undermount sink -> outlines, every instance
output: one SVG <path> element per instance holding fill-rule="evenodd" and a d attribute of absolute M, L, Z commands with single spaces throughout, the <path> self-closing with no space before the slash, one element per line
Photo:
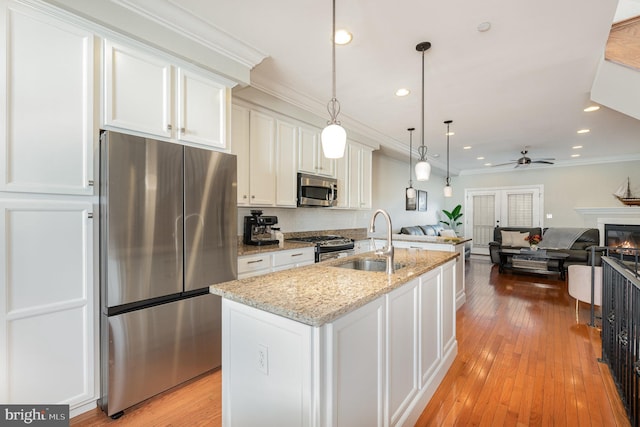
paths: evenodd
<path fill-rule="evenodd" d="M 335 265 L 335 267 L 344 268 L 363 271 L 382 272 L 386 271 L 386 259 L 366 259 L 357 259 L 346 262 L 341 264 Z M 402 268 L 406 265 L 399 263 L 394 263 L 394 271 Z"/>

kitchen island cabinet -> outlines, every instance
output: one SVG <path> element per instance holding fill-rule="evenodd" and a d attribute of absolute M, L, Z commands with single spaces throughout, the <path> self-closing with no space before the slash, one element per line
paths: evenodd
<path fill-rule="evenodd" d="M 291 270 L 211 286 L 211 292 L 223 296 L 223 425 L 335 426 L 339 425 L 368 426 L 413 425 L 435 391 L 457 354 L 455 335 L 455 268 L 457 253 L 435 251 L 396 249 L 396 261 L 404 265 L 393 274 L 352 270 L 336 266 L 352 259 L 375 257 L 372 252 Z"/>

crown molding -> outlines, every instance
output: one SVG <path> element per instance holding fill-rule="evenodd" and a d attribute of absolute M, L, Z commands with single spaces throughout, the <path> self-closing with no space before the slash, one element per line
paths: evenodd
<path fill-rule="evenodd" d="M 252 69 L 264 60 L 268 55 L 237 39 L 220 29 L 210 24 L 171 1 L 167 0 L 111 0 L 112 2 L 189 39 L 245 66 Z"/>

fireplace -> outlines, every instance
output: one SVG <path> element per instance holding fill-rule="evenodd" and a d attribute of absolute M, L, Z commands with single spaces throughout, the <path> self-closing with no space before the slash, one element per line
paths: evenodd
<path fill-rule="evenodd" d="M 631 254 L 637 252 L 631 251 L 625 251 L 625 248 L 640 248 L 640 225 L 630 224 L 604 224 L 604 245 L 610 247 L 616 247 L 621 249 L 611 251 L 614 253 Z"/>

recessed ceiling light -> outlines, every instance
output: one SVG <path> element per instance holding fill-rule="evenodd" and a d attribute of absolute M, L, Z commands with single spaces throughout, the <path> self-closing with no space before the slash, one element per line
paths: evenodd
<path fill-rule="evenodd" d="M 440 157 L 440 154 L 436 153 L 437 154 L 433 154 L 432 157 L 436 158 Z"/>
<path fill-rule="evenodd" d="M 472 148 L 471 146 L 464 146 L 463 148 L 464 150 L 468 150 Z"/>
<path fill-rule="evenodd" d="M 477 157 L 477 160 L 483 160 L 486 158 L 484 156 L 481 156 Z"/>
<path fill-rule="evenodd" d="M 407 96 L 410 92 L 408 89 L 404 88 L 399 88 L 395 93 L 396 96 L 402 97 Z"/>
<path fill-rule="evenodd" d="M 573 149 L 580 149 L 584 147 L 581 145 L 576 145 L 571 148 Z"/>
<path fill-rule="evenodd" d="M 484 166 L 490 166 L 493 164 L 489 163 L 485 163 Z"/>
<path fill-rule="evenodd" d="M 590 129 L 581 129 L 576 132 L 579 134 L 585 134 L 590 132 Z"/>
<path fill-rule="evenodd" d="M 571 157 L 574 158 L 582 156 L 579 154 L 572 154 Z"/>
<path fill-rule="evenodd" d="M 600 109 L 600 106 L 594 105 L 588 107 L 583 110 L 585 112 L 591 112 L 596 111 Z"/>
<path fill-rule="evenodd" d="M 491 27 L 491 23 L 489 22 L 483 22 L 479 24 L 478 23 L 477 30 L 480 32 L 484 32 L 488 31 Z"/>
<path fill-rule="evenodd" d="M 352 40 L 352 34 L 346 30 L 342 29 L 340 29 L 336 31 L 335 36 L 335 43 L 339 45 L 345 45 L 351 42 Z"/>

